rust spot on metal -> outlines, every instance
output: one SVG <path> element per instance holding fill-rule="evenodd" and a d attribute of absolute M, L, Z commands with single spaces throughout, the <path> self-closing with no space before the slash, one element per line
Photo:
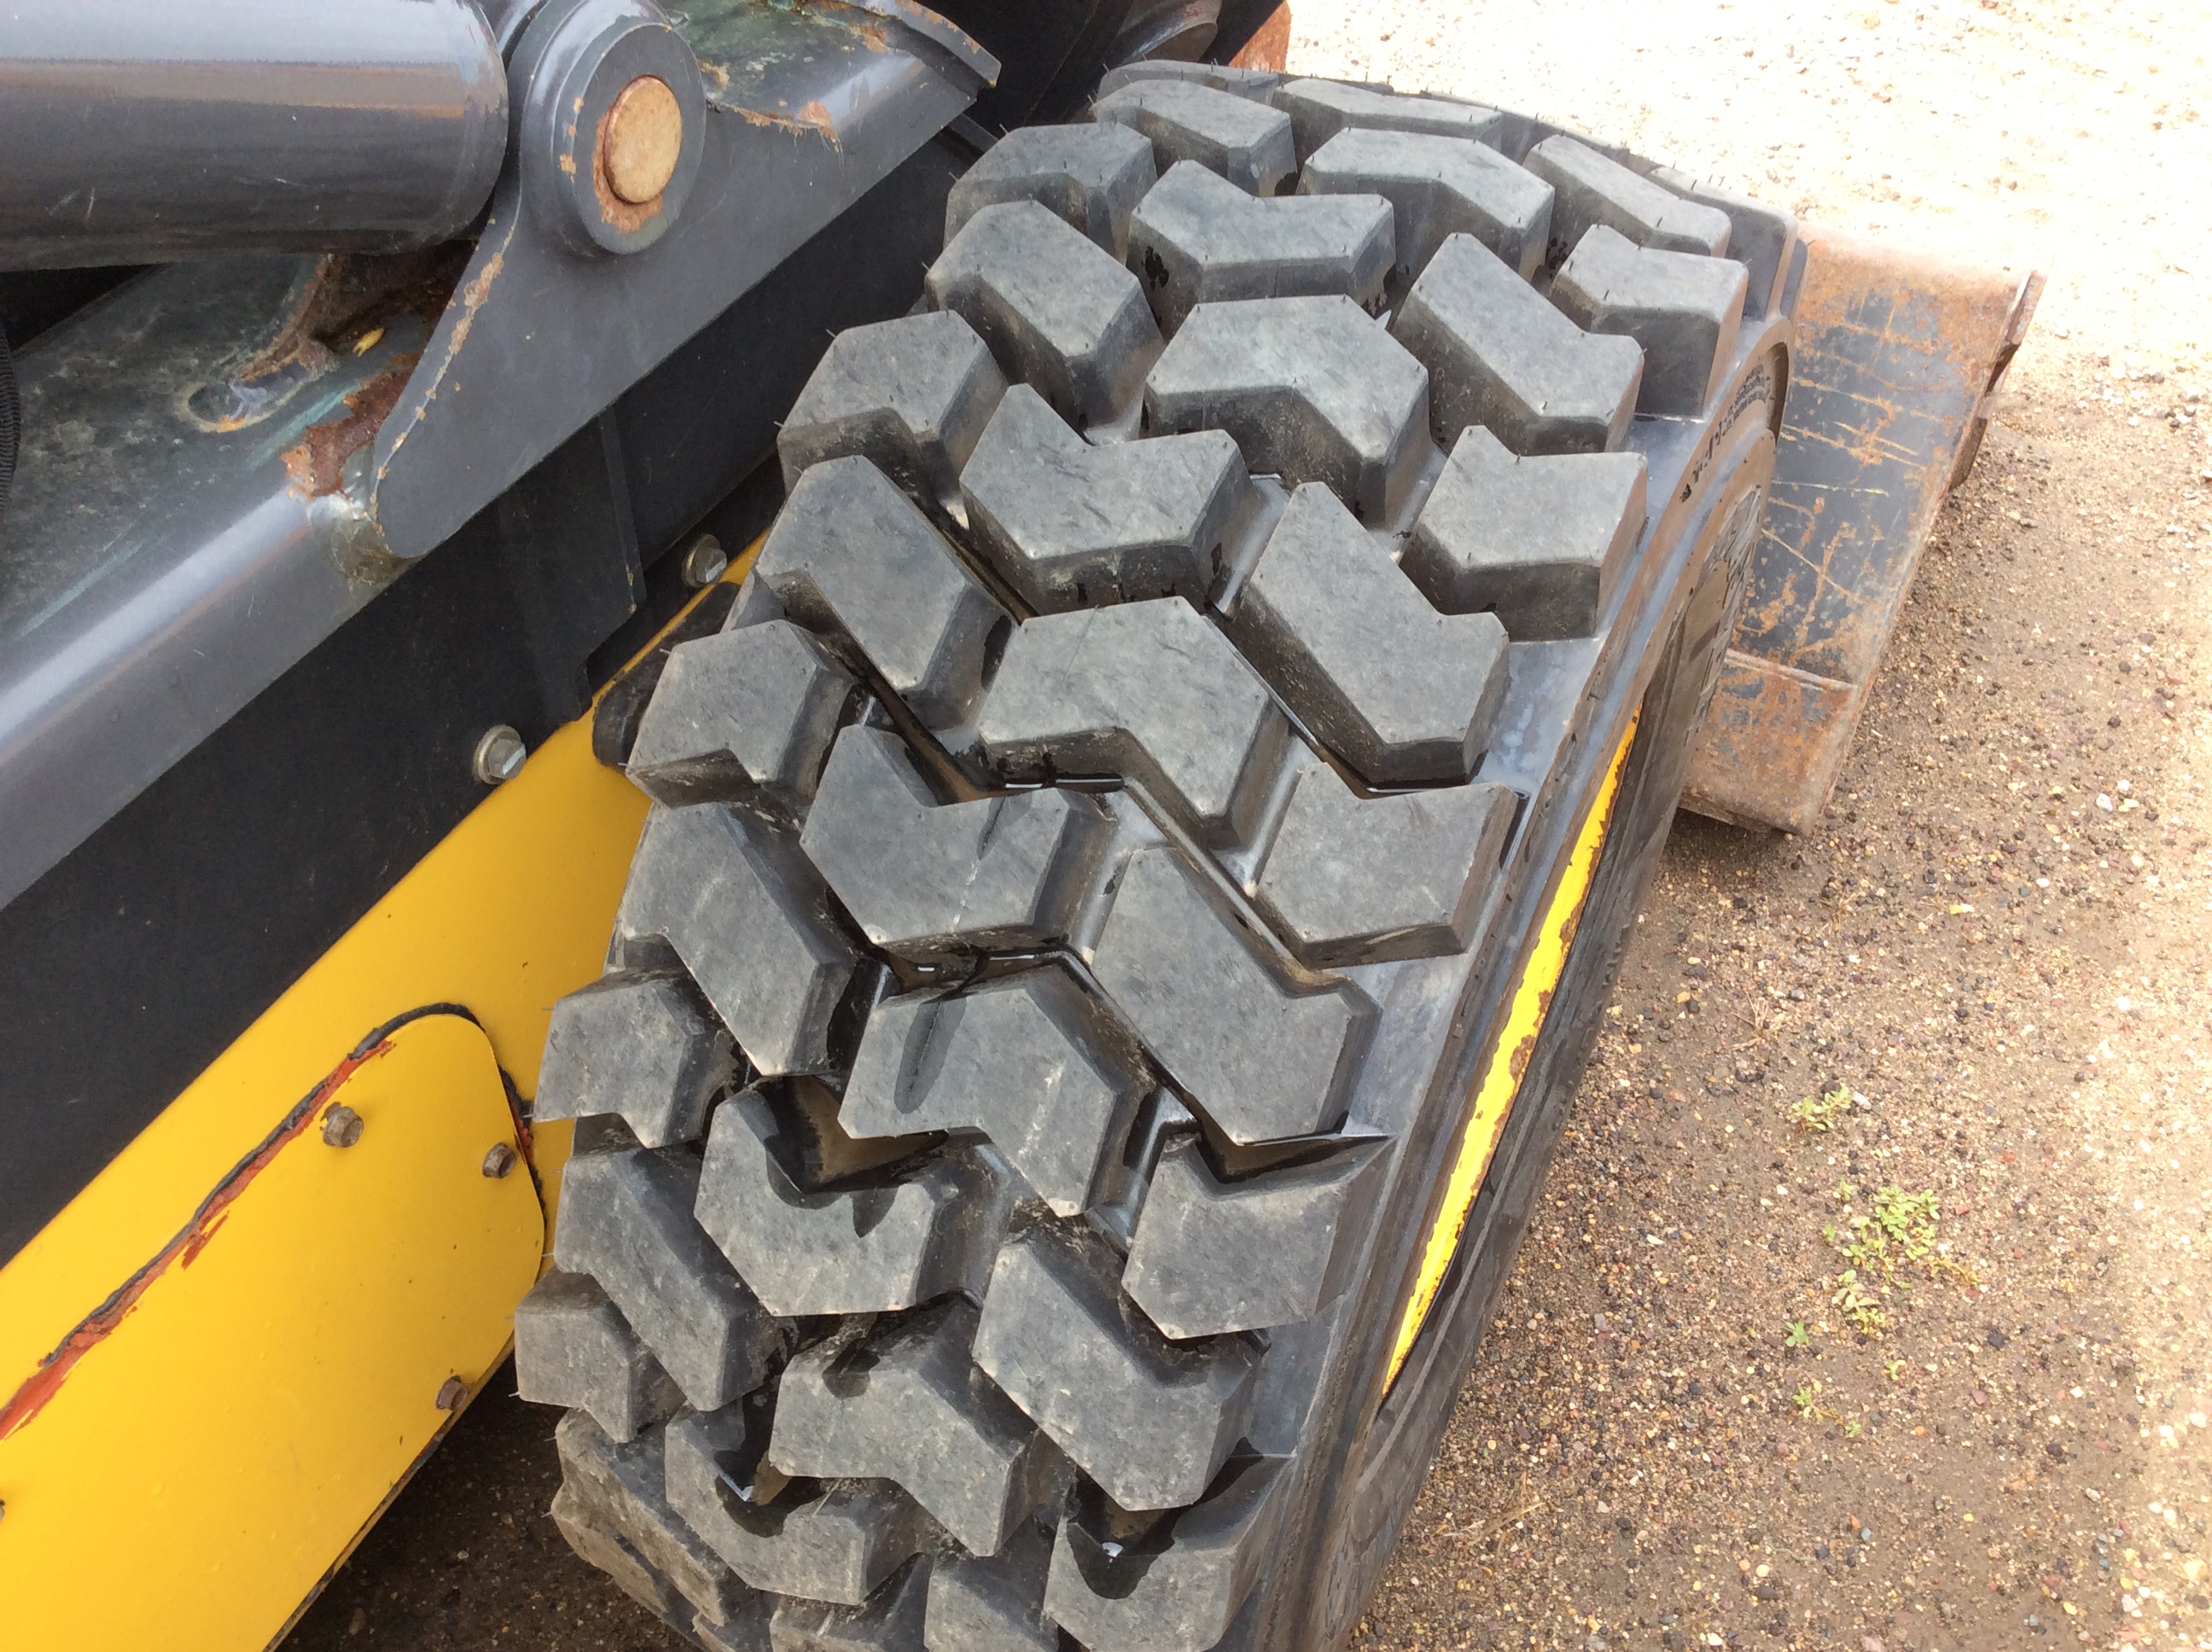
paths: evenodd
<path fill-rule="evenodd" d="M 834 148 L 840 146 L 840 136 L 830 111 L 818 100 L 810 100 L 794 112 L 769 112 L 746 106 L 725 106 L 751 125 L 825 139 Z"/>
<path fill-rule="evenodd" d="M 1271 12 L 1231 61 L 1232 67 L 1285 73 L 1291 28 L 1291 9 L 1287 0 Z"/>
<path fill-rule="evenodd" d="M 459 351 L 472 325 L 474 317 L 489 298 L 492 287 L 503 270 L 504 252 L 494 256 L 478 274 L 462 288 L 460 295 L 462 313 L 455 323 L 447 347 L 448 359 Z"/>
<path fill-rule="evenodd" d="M 395 432 L 391 452 L 395 455 L 415 423 L 420 422 L 437 392 L 437 382 L 459 355 L 473 325 L 474 317 L 486 301 L 504 266 L 504 252 L 495 253 L 476 276 L 461 287 L 457 295 L 459 313 L 447 339 L 432 381 L 405 428 Z M 389 466 L 389 455 L 379 471 L 380 479 Z M 492 233 L 489 225 L 485 234 Z"/>
<path fill-rule="evenodd" d="M 378 256 L 336 254 L 321 257 L 295 286 L 273 329 L 247 357 L 225 367 L 221 377 L 192 388 L 181 400 L 182 415 L 205 431 L 225 434 L 252 427 L 288 405 L 301 390 L 332 373 L 344 357 L 363 354 L 399 319 L 413 313 L 429 325 L 444 307 L 459 273 L 460 262 L 451 249 L 441 247 L 422 252 Z"/>
<path fill-rule="evenodd" d="M 609 157 L 618 101 L 602 113 L 594 130 L 592 183 L 594 196 L 605 222 L 625 235 L 637 232 L 661 212 L 664 195 L 658 192 L 646 201 L 633 203 L 624 199 L 617 191 L 609 171 Z"/>
<path fill-rule="evenodd" d="M 422 353 L 418 351 L 395 358 L 389 367 L 343 398 L 344 416 L 308 427 L 299 442 L 282 454 L 295 490 L 312 498 L 331 495 L 340 488 L 343 465 L 354 452 L 371 440 L 397 404 Z"/>
<path fill-rule="evenodd" d="M 388 1036 L 356 1049 L 289 1111 L 262 1141 L 223 1177 L 201 1203 L 188 1223 L 154 1256 L 79 1323 L 52 1351 L 0 1409 L 0 1441 L 28 1424 L 57 1395 L 76 1365 L 122 1324 L 153 1284 L 174 1266 L 189 1266 L 198 1257 L 225 1221 L 230 1208 L 286 1145 L 307 1132 L 337 1092 L 359 1069 L 390 1048 Z"/>
<path fill-rule="evenodd" d="M 1850 745 L 1869 686 L 1945 495 L 1971 467 L 1994 393 L 2031 318 L 2042 277 L 1947 264 L 1808 228 L 1806 270 L 1793 315 L 1797 339 L 1770 506 L 1749 597 L 1692 763 L 1686 803 L 1704 813 L 1804 831 L 1816 821 Z"/>

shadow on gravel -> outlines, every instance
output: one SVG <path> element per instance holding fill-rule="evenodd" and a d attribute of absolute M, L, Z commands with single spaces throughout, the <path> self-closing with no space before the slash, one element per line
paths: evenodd
<path fill-rule="evenodd" d="M 546 1512 L 561 1478 L 552 1435 L 561 1412 L 518 1400 L 511 1360 L 495 1373 L 476 1402 L 283 1643 L 283 1652 L 473 1652 L 507 1646 L 550 1652 L 619 1648 L 623 1652 L 687 1652 L 689 1644 L 629 1600 L 607 1577 L 576 1558 Z"/>

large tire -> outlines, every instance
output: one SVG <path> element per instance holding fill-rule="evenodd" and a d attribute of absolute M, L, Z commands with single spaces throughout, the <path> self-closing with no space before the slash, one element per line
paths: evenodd
<path fill-rule="evenodd" d="M 1214 70 L 1112 76 L 1092 125 L 1015 132 L 957 185 L 921 311 L 837 339 L 782 430 L 788 500 L 720 631 L 676 648 L 623 757 L 654 800 L 602 981 L 556 1010 L 536 1115 L 578 1120 L 550 1273 L 516 1316 L 523 1394 L 567 1406 L 557 1516 L 579 1552 L 708 1648 L 1316 1648 L 1343 1638 L 1380 1573 L 1519 1239 L 1661 843 L 1745 582 L 1782 413 L 1788 220 L 1470 105 Z"/>

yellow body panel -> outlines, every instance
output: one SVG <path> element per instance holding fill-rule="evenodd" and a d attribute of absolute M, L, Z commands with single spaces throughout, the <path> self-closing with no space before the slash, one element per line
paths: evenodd
<path fill-rule="evenodd" d="M 479 1020 L 498 1060 L 526 1097 L 532 1093 L 552 1003 L 599 974 L 627 866 L 643 823 L 647 799 L 591 756 L 587 721 L 557 731 L 510 781 L 496 789 L 255 1022 L 0 1272 L 0 1397 L 12 1392 L 76 1324 L 171 1240 L 204 1199 L 293 1106 L 325 1078 L 368 1030 L 425 1004 L 459 1003 Z M 0 1464 L 0 1499 L 9 1497 Z M 298 1242 L 320 1242 L 309 1230 Z"/>
<path fill-rule="evenodd" d="M 181 1652 L 265 1646 L 504 1353 L 513 1306 L 538 1272 L 544 1226 L 532 1180 L 519 1161 L 503 1178 L 483 1174 L 488 1150 L 521 1145 L 491 1045 L 471 1020 L 440 1012 L 408 1022 L 337 1069 L 276 1121 L 224 1183 L 47 1369 L 42 1386 L 18 1397 L 0 1442 L 0 1647 Z M 354 1145 L 327 1145 L 321 1121 L 342 1104 L 364 1121 Z"/>
<path fill-rule="evenodd" d="M 1477 1085 L 1476 1098 L 1426 1244 L 1419 1272 L 1401 1317 L 1385 1387 L 1395 1381 L 1412 1350 L 1453 1260 L 1550 1008 L 1597 865 L 1636 728 L 1632 718 L 1587 815 L 1510 1001 L 1504 1026 Z"/>
<path fill-rule="evenodd" d="M 541 1270 L 571 1127 L 552 1123 L 521 1140 L 501 1076 L 531 1096 L 554 1002 L 598 975 L 648 801 L 592 756 L 589 717 L 559 730 L 390 890 L 0 1271 L 0 1648 L 253 1652 L 281 1635 L 457 1414 L 436 1403 L 449 1376 L 472 1394 L 509 1345 L 514 1306 Z M 360 1142 L 342 1151 L 322 1141 L 319 1119 L 341 1101 L 367 1121 Z M 527 1168 L 487 1178 L 483 1155 L 500 1140 L 526 1150 L 544 1182 L 544 1206 Z M 741 580 L 758 542 L 723 577 Z"/>

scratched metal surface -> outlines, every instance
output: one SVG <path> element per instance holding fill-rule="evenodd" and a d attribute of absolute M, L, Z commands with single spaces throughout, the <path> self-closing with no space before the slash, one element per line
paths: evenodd
<path fill-rule="evenodd" d="M 2015 336 L 2023 283 L 2016 275 L 1933 263 L 1877 244 L 1808 229 L 1808 263 L 1795 313 L 1797 343 L 1775 479 L 1748 600 L 1691 768 L 1688 806 L 1723 817 L 1806 830 L 1817 817 L 1850 744 L 1859 711 L 1963 446 Z"/>

